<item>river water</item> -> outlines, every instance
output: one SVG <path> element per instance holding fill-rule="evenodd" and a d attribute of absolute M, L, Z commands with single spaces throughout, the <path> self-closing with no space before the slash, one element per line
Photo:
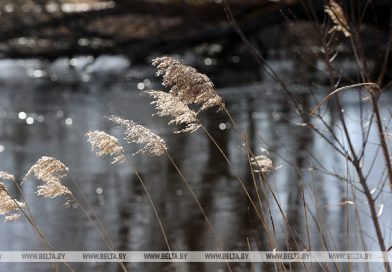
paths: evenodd
<path fill-rule="evenodd" d="M 61 61 L 50 65 L 35 61 L 0 61 L 0 169 L 14 174 L 20 180 L 32 164 L 42 156 L 53 156 L 65 163 L 109 233 L 110 239 L 118 250 L 166 250 L 165 243 L 153 211 L 135 174 L 135 168 L 141 174 L 156 206 L 173 250 L 219 250 L 212 234 L 194 200 L 171 163 L 165 156 L 158 158 L 132 154 L 137 150 L 136 146 L 122 143 L 133 164 L 112 165 L 109 157 L 97 158 L 86 141 L 85 132 L 92 130 L 103 130 L 121 138 L 121 131 L 105 119 L 113 114 L 136 121 L 154 130 L 166 140 L 171 154 L 191 185 L 211 221 L 217 236 L 225 250 L 270 250 L 268 235 L 252 209 L 236 176 L 241 177 L 253 198 L 257 199 L 244 146 L 224 113 L 208 112 L 201 116 L 204 124 L 233 163 L 233 167 L 228 166 L 216 147 L 201 130 L 191 134 L 172 134 L 175 128 L 167 126 L 168 120 L 152 116 L 154 110 L 148 97 L 141 95 L 141 89 L 161 88 L 152 68 L 143 66 L 129 68 L 125 60 L 118 58 L 111 61 L 103 61 L 82 69 L 85 59 L 75 59 L 72 66 L 66 66 Z M 323 172 L 328 171 L 338 175 L 355 177 L 343 158 L 311 130 L 305 127 L 287 102 L 278 86 L 272 82 L 265 80 L 236 87 L 218 88 L 232 115 L 242 130 L 247 133 L 249 143 L 258 154 L 267 150 L 276 168 L 268 178 L 273 194 L 263 185 L 266 192 L 261 201 L 270 203 L 270 210 L 264 205 L 263 211 L 272 216 L 274 224 L 269 223 L 270 231 L 276 239 L 275 246 L 278 250 L 304 250 L 310 244 L 313 250 L 330 250 L 363 249 L 360 241 L 365 240 L 367 249 L 379 250 L 365 200 L 359 191 L 353 196 L 350 186 L 335 176 Z M 40 229 L 57 250 L 108 250 L 97 231 L 77 204 L 65 205 L 65 198 L 41 199 L 34 194 L 39 181 L 31 179 L 23 185 L 23 193 Z M 15 222 L 0 222 L 0 250 L 42 250 L 42 245 L 29 224 L 22 219 Z M 386 179 L 376 131 L 371 129 L 363 169 L 371 170 L 368 179 L 375 196 L 380 190 L 379 181 Z M 354 146 L 359 147 L 362 140 L 359 113 L 361 109 L 357 90 L 341 96 L 348 127 L 353 137 Z M 392 243 L 391 195 L 387 186 L 377 199 L 380 223 L 388 246 Z M 12 264 L 0 263 L 1 271 L 54 271 L 49 264 Z M 225 264 L 177 264 L 176 271 L 225 271 Z M 78 271 L 120 271 L 117 264 L 71 264 Z M 132 263 L 127 265 L 130 271 L 172 271 L 172 266 L 167 264 L 144 264 Z M 309 86 L 291 85 L 306 105 L 316 105 L 314 97 L 308 94 Z M 385 93 L 380 103 L 384 114 L 389 121 L 391 94 Z M 247 264 L 232 264 L 234 271 L 249 271 L 252 267 Z M 254 271 L 270 271 L 273 267 L 267 264 L 254 264 Z M 336 128 L 338 136 L 340 128 L 331 117 L 325 117 Z M 324 116 L 333 116 L 334 108 L 327 108 Z M 285 268 L 300 271 L 304 268 L 299 265 Z M 9 183 L 8 189 L 17 196 L 17 190 Z M 308 211 L 306 216 L 302 195 L 303 190 Z M 68 177 L 63 183 L 75 190 Z M 368 105 L 364 103 L 363 112 L 368 113 Z M 318 271 L 319 267 L 314 265 L 307 268 Z M 359 213 L 361 220 L 359 225 L 355 210 Z M 323 89 L 318 98 L 326 94 Z"/>

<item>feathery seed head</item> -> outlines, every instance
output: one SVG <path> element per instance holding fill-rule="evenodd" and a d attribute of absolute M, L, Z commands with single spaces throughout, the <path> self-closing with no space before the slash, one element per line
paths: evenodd
<path fill-rule="evenodd" d="M 146 91 L 147 94 L 151 96 L 156 99 L 152 103 L 157 111 L 157 115 L 162 117 L 167 116 L 174 118 L 168 123 L 177 125 L 181 124 L 186 126 L 184 128 L 175 133 L 191 132 L 191 133 L 197 130 L 201 126 L 196 113 L 192 110 L 178 98 L 174 96 L 170 93 L 159 91 Z"/>
<path fill-rule="evenodd" d="M 341 6 L 334 0 L 330 0 L 328 4 L 329 5 L 325 5 L 325 12 L 327 13 L 334 24 L 334 27 L 328 32 L 330 33 L 334 31 L 338 31 L 342 32 L 345 36 L 346 37 L 350 37 L 351 33 L 349 25 L 343 10 Z"/>
<path fill-rule="evenodd" d="M 62 162 L 52 157 L 43 156 L 30 168 L 25 177 L 24 182 L 30 175 L 44 182 L 45 184 L 37 187 L 37 195 L 42 196 L 46 198 L 52 198 L 66 194 L 71 195 L 71 192 L 68 188 L 61 184 L 61 179 L 69 174 L 69 168 L 65 166 Z"/>
<path fill-rule="evenodd" d="M 254 170 L 253 171 L 257 173 L 269 174 L 273 169 L 273 164 L 271 160 L 267 157 L 263 155 L 258 155 L 258 156 L 251 158 L 251 164 L 254 168 Z"/>
<path fill-rule="evenodd" d="M 9 173 L 4 171 L 0 171 L 0 179 L 6 180 L 15 181 L 15 176 Z"/>
<path fill-rule="evenodd" d="M 65 166 L 62 162 L 52 157 L 43 156 L 29 169 L 25 176 L 23 180 L 25 181 L 29 176 L 32 176 L 47 183 L 54 182 L 60 182 L 60 179 L 68 175 L 69 171 L 69 168 Z"/>
<path fill-rule="evenodd" d="M 157 76 L 163 76 L 163 85 L 170 88 L 170 93 L 174 96 L 179 98 L 184 104 L 196 104 L 201 105 L 200 111 L 214 107 L 218 107 L 220 111 L 224 106 L 223 99 L 218 95 L 214 88 L 214 86 L 210 79 L 204 74 L 199 73 L 195 68 L 185 65 L 179 61 L 171 57 L 161 57 L 153 59 L 152 64 L 158 68 Z"/>
<path fill-rule="evenodd" d="M 20 209 L 25 207 L 26 206 L 24 202 L 19 202 L 18 200 L 14 199 L 10 196 L 8 192 L 5 188 L 4 184 L 0 182 L 0 215 L 6 215 L 6 222 L 7 221 L 12 219 L 12 217 L 14 221 L 17 217 L 12 215 L 8 215 L 9 213 L 14 212 L 20 211 Z"/>
<path fill-rule="evenodd" d="M 99 150 L 96 152 L 97 156 L 109 155 L 114 157 L 113 163 L 123 163 L 126 159 L 123 148 L 121 147 L 117 138 L 102 131 L 91 131 L 85 134 L 88 138 L 87 141 L 91 144 L 92 150 L 97 149 Z"/>
<path fill-rule="evenodd" d="M 5 216 L 5 222 L 10 221 L 14 221 L 20 218 L 21 214 L 19 213 L 15 213 L 10 215 Z"/>
<path fill-rule="evenodd" d="M 163 154 L 167 151 L 167 147 L 164 140 L 159 136 L 149 129 L 131 120 L 123 119 L 117 116 L 110 116 L 109 120 L 115 123 L 121 127 L 124 131 L 125 136 L 125 140 L 129 143 L 133 143 L 145 145 L 134 154 L 142 153 L 147 154 L 154 156 L 159 156 Z"/>
<path fill-rule="evenodd" d="M 42 196 L 46 198 L 54 198 L 58 196 L 65 195 L 70 195 L 72 194 L 70 190 L 59 182 L 49 182 L 37 187 L 37 194 L 38 196 Z"/>

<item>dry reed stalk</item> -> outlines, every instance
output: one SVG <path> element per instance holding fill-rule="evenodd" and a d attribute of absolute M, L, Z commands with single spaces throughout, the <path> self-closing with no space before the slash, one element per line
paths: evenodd
<path fill-rule="evenodd" d="M 385 129 L 383 125 L 383 120 L 380 111 L 378 103 L 379 98 L 381 94 L 381 89 L 379 85 L 375 83 L 371 82 L 365 82 L 367 83 L 362 83 L 341 87 L 335 90 L 328 95 L 315 107 L 313 109 L 310 113 L 310 115 L 314 115 L 316 111 L 320 108 L 323 103 L 336 94 L 346 90 L 354 88 L 363 87 L 368 92 L 370 96 L 373 109 L 373 112 L 375 116 L 376 120 L 377 129 L 380 141 L 380 145 L 383 152 L 386 168 L 388 172 L 389 184 L 392 190 L 392 164 L 390 156 L 390 153 L 387 141 L 385 137 Z"/>
<path fill-rule="evenodd" d="M 18 219 L 21 217 L 22 213 L 28 222 L 32 227 L 41 241 L 42 241 L 45 247 L 51 250 L 55 250 L 54 248 L 48 240 L 40 230 L 36 224 L 33 218 L 26 202 L 21 202 L 15 199 L 13 199 L 11 195 L 4 185 L 4 184 L 0 182 L 0 214 L 6 215 L 7 213 L 14 212 L 5 216 L 5 221 L 13 221 Z M 18 184 L 16 182 L 14 176 L 6 172 L 1 171 L 1 178 L 12 180 L 16 185 L 18 189 L 22 196 L 23 201 L 24 200 L 23 195 Z M 66 262 L 63 264 L 68 267 L 70 271 L 74 271 L 72 267 Z M 24 210 L 25 207 L 31 215 L 29 216 Z"/>
<path fill-rule="evenodd" d="M 366 177 L 362 174 L 361 163 L 356 156 L 349 135 L 342 112 L 342 107 L 339 101 L 336 97 L 339 116 L 343 126 L 343 132 L 346 137 L 352 156 L 348 156 L 348 152 L 340 151 L 324 134 L 313 127 L 312 124 L 307 122 L 310 127 L 329 144 L 333 147 L 356 168 L 357 173 L 363 188 L 365 192 L 364 192 L 369 201 L 369 206 L 371 213 L 372 220 L 376 230 L 377 237 L 381 250 L 385 250 L 385 244 L 382 235 L 379 223 L 377 219 L 374 207 L 374 202 L 368 189 Z M 282 88 L 291 99 L 295 108 L 298 109 L 299 104 L 294 97 L 292 92 L 288 89 L 286 84 L 283 81 L 274 71 L 258 51 L 245 36 L 232 15 L 229 5 L 224 1 L 227 14 L 229 19 L 232 23 L 234 28 L 255 57 L 259 64 L 266 68 L 267 72 Z M 331 14 L 330 17 L 335 16 L 337 21 L 339 19 L 339 13 L 337 17 L 335 14 L 341 12 L 340 19 L 344 18 L 347 23 L 347 21 L 342 8 L 334 1 L 330 1 L 331 5 L 327 8 Z M 326 53 L 326 62 L 328 69 L 331 85 L 334 89 L 335 84 L 334 77 L 335 77 L 334 70 L 330 64 L 330 57 L 329 58 Z M 334 22 L 344 28 L 339 31 L 346 30 L 345 36 L 352 36 L 350 30 L 344 22 L 338 21 Z M 359 63 L 364 62 L 364 57 L 361 62 L 358 59 L 356 49 L 354 47 L 354 52 Z M 386 271 L 390 271 L 389 263 L 385 262 Z M 372 95 L 372 102 L 377 105 L 376 100 Z M 387 61 L 387 57 L 384 58 L 384 66 L 386 66 Z M 367 81 L 365 77 L 361 75 L 364 82 Z M 330 132 L 334 135 L 333 131 L 327 127 Z M 378 122 L 378 126 L 380 127 L 381 122 Z M 329 46 L 324 44 L 326 49 Z M 338 29 L 334 29 L 331 31 L 340 30 Z M 386 54 L 388 57 L 389 50 Z M 386 160 L 390 160 L 389 156 Z M 336 5 L 332 6 L 334 2 Z M 307 115 L 303 115 L 305 118 Z M 363 58 L 364 54 L 361 55 Z M 375 113 L 377 116 L 377 111 Z"/>
<path fill-rule="evenodd" d="M 217 106 L 225 111 L 228 115 L 236 128 L 237 128 L 242 140 L 245 142 L 239 129 L 238 126 L 231 117 L 226 108 L 221 97 L 216 94 L 215 90 L 206 90 L 201 87 L 199 88 L 194 88 L 199 85 L 192 82 L 193 79 L 199 83 L 202 82 L 211 82 L 206 75 L 200 75 L 196 70 L 191 67 L 185 66 L 175 59 L 168 57 L 161 57 L 163 58 L 158 58 L 153 61 L 153 65 L 157 66 L 158 70 L 158 75 L 163 75 L 163 86 L 171 86 L 170 94 L 177 97 L 185 103 L 189 104 L 194 103 L 199 104 L 194 101 L 198 97 L 197 94 L 205 92 L 207 94 L 203 96 L 205 105 L 212 105 Z M 258 210 L 254 201 L 250 195 L 244 183 L 241 178 L 237 173 L 229 158 L 226 155 L 219 145 L 205 127 L 199 122 L 204 131 L 218 149 L 228 164 L 234 171 L 235 175 L 257 215 L 260 221 L 263 222 L 263 218 Z M 277 198 L 269 187 L 274 196 L 274 199 L 277 203 L 281 213 L 287 224 L 287 220 L 281 208 Z M 247 147 L 251 155 L 255 157 L 252 151 Z M 208 106 L 201 108 L 199 111 L 210 107 Z M 210 84 L 205 84 L 210 87 L 214 85 Z M 210 103 L 207 99 L 211 99 Z M 160 116 L 164 116 L 162 115 L 158 114 Z"/>
<path fill-rule="evenodd" d="M 10 221 L 18 219 L 23 214 L 27 220 L 32 226 L 33 228 L 36 232 L 38 236 L 45 245 L 49 247 L 49 249 L 54 249 L 52 245 L 50 243 L 38 228 L 36 224 L 32 214 L 23 195 L 23 193 L 20 187 L 20 186 L 13 175 L 7 172 L 1 171 L 0 172 L 0 179 L 2 179 L 10 181 L 15 185 L 21 197 L 22 201 L 18 201 L 14 199 L 13 200 L 14 204 L 16 207 L 21 213 L 16 213 L 6 216 L 5 217 L 5 221 Z M 11 198 L 12 198 L 10 193 L 8 191 L 4 185 L 0 187 L 0 189 L 6 193 Z M 23 209 L 26 208 L 27 214 Z"/>
<path fill-rule="evenodd" d="M 88 140 L 93 148 L 97 148 L 101 151 L 97 152 L 97 156 L 106 155 L 111 155 L 115 156 L 115 162 L 120 160 L 121 162 L 126 161 L 133 168 L 135 173 L 143 188 L 152 207 L 164 237 L 168 250 L 171 251 L 170 245 L 165 231 L 159 215 L 151 196 L 143 180 L 138 172 L 129 159 L 125 155 L 122 146 L 119 145 L 118 139 L 102 131 L 87 132 Z M 137 152 L 148 153 L 157 156 L 162 155 L 166 147 L 164 140 L 148 129 L 130 120 L 123 119 L 117 116 L 112 116 L 108 119 L 119 125 L 124 129 L 126 137 L 124 138 L 130 143 L 134 143 L 145 144 L 145 146 Z"/>
<path fill-rule="evenodd" d="M 24 178 L 24 183 L 30 175 L 44 182 L 45 184 L 37 187 L 37 195 L 42 196 L 46 198 L 54 198 L 59 196 L 66 195 L 70 196 L 70 201 L 72 201 L 79 204 L 80 207 L 89 220 L 93 223 L 95 223 L 81 203 L 77 200 L 71 191 L 65 186 L 61 182 L 61 178 L 63 178 L 70 174 L 69 168 L 65 166 L 62 162 L 52 157 L 43 156 L 30 168 Z M 107 154 L 104 152 L 109 152 L 109 155 L 113 151 L 108 143 L 103 142 L 105 141 L 100 141 L 101 138 L 97 137 L 95 142 L 97 145 L 102 144 L 103 149 L 98 153 L 101 155 Z M 114 250 L 113 247 L 110 247 L 110 240 L 105 236 L 100 228 L 96 226 L 98 231 L 104 242 L 108 245 L 109 249 Z M 127 271 L 124 265 L 120 261 L 119 263 L 121 267 L 124 272 Z M 34 227 L 37 228 L 34 220 L 31 220 Z M 116 158 L 115 161 L 118 160 L 118 155 L 115 151 Z"/>
<path fill-rule="evenodd" d="M 165 142 L 162 138 L 147 128 L 131 120 L 123 119 L 117 116 L 112 116 L 108 119 L 121 126 L 120 127 L 124 129 L 125 139 L 130 143 L 136 143 L 146 145 L 136 153 L 145 153 L 156 156 L 159 156 L 165 153 L 179 174 L 183 182 L 184 182 L 198 206 L 212 233 L 217 244 L 222 251 L 223 249 L 211 222 L 188 181 L 186 179 L 169 153 Z M 145 185 L 143 180 L 136 169 L 135 171 L 136 175 L 147 195 L 148 200 L 152 206 L 166 241 L 167 246 L 170 252 L 170 246 L 164 230 L 163 225 L 147 188 Z M 181 103 L 181 108 L 186 107 L 185 111 L 190 111 L 189 108 L 176 98 L 170 94 L 164 93 L 166 95 L 170 96 L 171 103 L 175 102 L 175 104 Z M 196 117 L 196 113 L 189 113 L 192 118 Z M 127 159 L 132 168 L 134 168 L 130 160 Z M 228 271 L 232 271 L 227 262 Z M 182 110 L 180 114 L 185 114 Z"/>
<path fill-rule="evenodd" d="M 184 183 L 194 199 L 201 213 L 212 233 L 215 241 L 220 250 L 223 251 L 223 247 L 215 230 L 212 224 L 210 219 L 209 219 L 205 210 L 202 206 L 194 191 L 192 187 L 188 181 L 185 177 L 180 169 L 172 157 L 169 152 L 166 151 L 167 156 L 172 164 L 175 168 L 179 175 L 183 183 Z M 229 271 L 232 272 L 231 266 L 228 262 L 224 262 Z"/>
<path fill-rule="evenodd" d="M 268 196 L 262 186 L 262 181 L 260 184 L 260 188 L 258 187 L 255 175 L 255 171 L 250 171 L 250 177 L 253 183 L 258 202 L 259 202 L 260 210 L 261 214 L 264 219 L 262 223 L 262 225 L 266 234 L 271 251 L 272 249 L 277 248 L 276 241 L 276 237 L 275 224 L 273 219 L 271 210 L 270 206 L 268 202 Z M 274 241 L 275 239 L 275 244 L 274 244 L 270 234 L 269 224 L 267 222 L 267 216 L 264 210 L 263 202 L 267 203 L 266 204 L 267 209 L 271 222 L 272 230 Z M 247 152 L 247 156 L 249 165 L 252 165 L 252 158 L 249 152 Z M 244 138 L 245 140 L 247 146 L 248 144 L 248 140 L 244 134 Z M 263 201 L 260 194 L 260 190 L 263 194 L 263 200 Z M 255 166 L 259 168 L 259 165 Z"/>

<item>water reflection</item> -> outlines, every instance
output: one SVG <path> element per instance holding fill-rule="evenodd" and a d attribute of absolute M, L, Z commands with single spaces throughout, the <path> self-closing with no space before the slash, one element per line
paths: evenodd
<path fill-rule="evenodd" d="M 254 182 L 242 142 L 224 113 L 208 112 L 202 115 L 205 126 L 234 165 L 235 171 L 226 163 L 218 149 L 201 129 L 193 134 L 174 135 L 166 120 L 151 117 L 153 110 L 137 88 L 137 82 L 112 82 L 95 80 L 86 85 L 52 84 L 10 81 L 1 88 L 0 112 L 4 112 L 0 121 L 0 144 L 5 148 L 0 154 L 2 169 L 15 174 L 20 179 L 35 160 L 44 155 L 54 156 L 67 164 L 105 226 L 112 241 L 118 250 L 166 250 L 166 245 L 151 207 L 132 167 L 125 165 L 110 165 L 110 158 L 96 158 L 85 141 L 84 133 L 89 130 L 101 129 L 120 137 L 122 133 L 103 118 L 113 113 L 137 121 L 160 133 L 166 140 L 176 164 L 187 178 L 211 221 L 224 250 L 268 250 L 277 249 L 305 250 L 345 249 L 347 244 L 347 223 L 356 219 L 352 208 L 338 204 L 347 199 L 347 188 L 335 178 L 312 170 L 315 155 L 326 168 L 340 171 L 345 169 L 344 163 L 321 139 L 299 124 L 299 120 L 286 101 L 273 92 L 264 92 L 273 88 L 267 83 L 259 86 L 221 90 L 231 112 L 243 131 L 247 131 L 247 139 L 253 150 L 268 149 L 275 165 L 280 166 L 269 178 L 267 183 Z M 131 158 L 149 190 L 160 215 L 173 250 L 219 250 L 214 237 L 197 205 L 171 162 L 166 158 L 147 158 L 139 155 Z M 41 229 L 58 250 L 107 250 L 106 246 L 93 226 L 77 206 L 64 207 L 62 199 L 48 200 L 37 199 L 33 193 L 39 182 L 30 180 L 22 189 Z M 22 221 L 0 224 L 0 250 L 40 250 L 41 245 L 30 227 Z M 176 271 L 226 271 L 225 264 L 203 263 L 175 264 Z M 16 271 L 36 271 L 49 270 L 50 266 L 43 264 L 0 264 L 1 269 Z M 272 264 L 234 264 L 230 264 L 234 271 L 267 271 L 283 267 Z M 174 266 L 166 264 L 126 264 L 131 271 L 173 271 Z M 75 268 L 81 270 L 114 271 L 120 268 L 115 264 L 74 264 Z M 262 217 L 257 217 L 234 173 L 241 176 Z M 390 224 L 391 201 L 382 200 L 386 207 L 381 219 Z M 356 104 L 345 101 L 346 112 L 354 112 L 358 109 Z M 362 224 L 368 234 L 373 232 L 369 219 L 365 217 Z M 303 270 L 303 264 L 285 265 L 285 269 Z M 311 104 L 311 98 L 304 94 L 299 96 L 305 106 Z M 127 154 L 132 154 L 137 147 L 126 145 Z M 357 123 L 349 118 L 349 126 L 355 128 Z M 308 271 L 317 271 L 320 267 L 308 266 Z M 35 119 L 30 125 L 25 122 L 28 117 Z M 21 111 L 26 113 L 25 119 L 18 116 Z M 377 135 L 370 134 L 371 140 L 376 141 Z M 12 185 L 9 191 L 16 193 Z M 153 77 L 152 73 L 142 77 Z"/>

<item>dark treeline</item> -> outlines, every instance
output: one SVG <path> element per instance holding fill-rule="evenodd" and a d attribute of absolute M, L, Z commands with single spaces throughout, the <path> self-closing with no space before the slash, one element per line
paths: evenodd
<path fill-rule="evenodd" d="M 176 52 L 205 42 L 240 41 L 227 19 L 223 0 L 174 1 L 116 0 L 111 1 L 99 0 L 24 0 L 4 1 L 0 3 L 1 14 L 0 19 L 0 53 L 2 58 L 32 58 L 55 59 L 61 56 L 115 54 L 123 54 L 135 60 L 142 60 L 153 52 L 165 53 Z M 272 25 L 286 23 L 291 20 L 316 19 L 323 23 L 325 16 L 323 9 L 324 1 L 287 0 L 277 1 L 228 0 L 226 1 L 245 34 L 251 36 L 263 29 Z M 383 0 L 373 1 L 347 1 L 344 6 L 357 20 L 358 25 L 363 21 L 371 23 L 381 30 L 388 31 L 389 23 L 389 1 Z"/>

